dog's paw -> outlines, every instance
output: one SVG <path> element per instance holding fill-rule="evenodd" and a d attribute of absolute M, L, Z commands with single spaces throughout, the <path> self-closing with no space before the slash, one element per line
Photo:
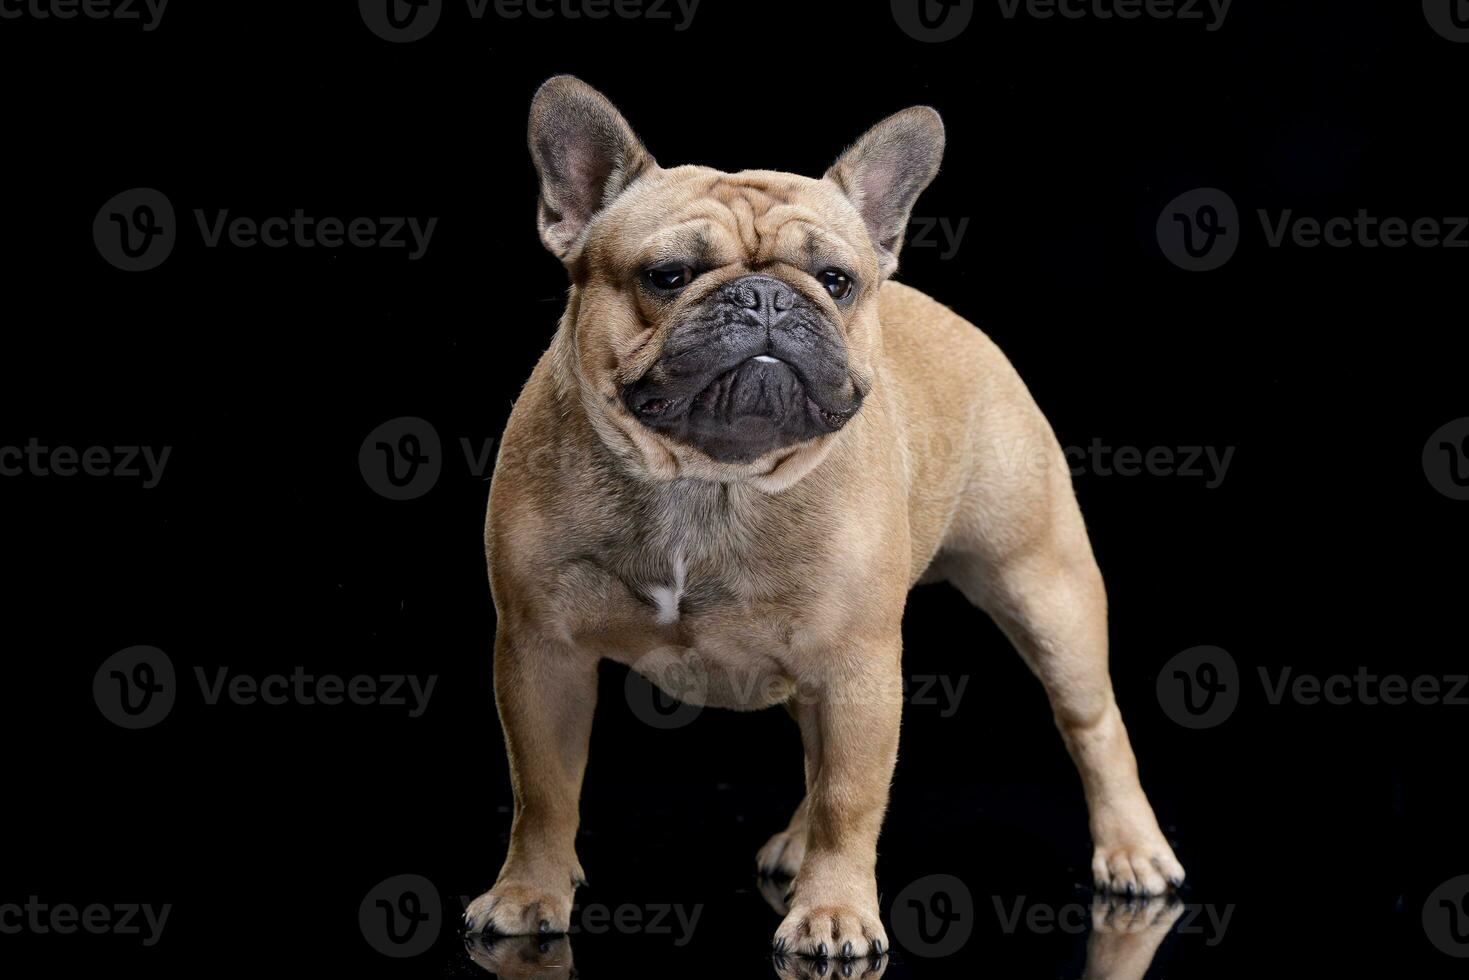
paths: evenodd
<path fill-rule="evenodd" d="M 775 935 L 774 948 L 777 954 L 826 959 L 849 960 L 884 954 L 890 946 L 876 909 L 843 904 L 804 905 L 799 903 L 784 920 Z"/>
<path fill-rule="evenodd" d="M 776 878 L 794 878 L 800 870 L 805 856 L 807 836 L 804 827 L 797 830 L 788 829 L 774 835 L 758 852 L 756 858 L 757 870 L 762 876 Z"/>
<path fill-rule="evenodd" d="M 1160 838 L 1144 843 L 1109 845 L 1097 844 L 1092 861 L 1094 884 L 1100 893 L 1131 897 L 1156 897 L 1165 895 L 1170 888 L 1179 889 L 1185 880 L 1185 871 L 1166 842 Z"/>
<path fill-rule="evenodd" d="M 468 932 L 484 932 L 499 936 L 562 935 L 569 931 L 573 894 L 569 888 L 562 894 L 541 887 L 511 882 L 499 884 L 470 903 L 464 914 L 464 926 Z"/>

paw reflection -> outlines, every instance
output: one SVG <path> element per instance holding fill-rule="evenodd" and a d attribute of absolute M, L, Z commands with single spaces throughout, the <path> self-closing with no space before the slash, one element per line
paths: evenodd
<path fill-rule="evenodd" d="M 529 937 L 497 937 L 477 934 L 464 937 L 466 949 L 472 962 L 502 980 L 565 980 L 576 976 L 570 940 L 564 936 L 553 938 Z"/>
<path fill-rule="evenodd" d="M 1161 945 L 1188 909 L 1177 897 L 1127 900 L 1119 896 L 1096 896 L 1091 906 L 1091 925 L 1086 943 L 1086 966 L 1081 980 L 1143 980 Z M 476 966 L 500 980 L 573 980 L 578 976 L 569 937 L 497 937 L 477 934 L 464 936 L 467 956 Z M 891 959 L 886 955 L 845 960 L 835 957 L 817 959 L 776 952 L 771 959 L 774 975 L 782 980 L 873 980 L 886 974 Z M 787 914 L 787 896 L 792 883 L 787 879 L 760 878 L 758 889 L 777 914 Z M 752 935 L 752 942 L 763 941 L 763 935 Z"/>
<path fill-rule="evenodd" d="M 1092 930 L 1088 939 L 1086 965 L 1082 980 L 1142 980 L 1160 945 L 1184 911 L 1185 906 L 1176 895 L 1159 898 L 1126 900 L 1119 897 L 1098 895 L 1092 905 Z"/>
<path fill-rule="evenodd" d="M 806 958 L 777 952 L 772 957 L 772 964 L 780 980 L 832 980 L 836 978 L 859 980 L 876 980 L 886 972 L 890 957 L 884 955 L 870 958 L 846 960 Z"/>

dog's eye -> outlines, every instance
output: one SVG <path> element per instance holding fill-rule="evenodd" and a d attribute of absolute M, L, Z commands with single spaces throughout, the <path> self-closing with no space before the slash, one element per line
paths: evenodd
<path fill-rule="evenodd" d="M 820 273 L 817 277 L 832 297 L 839 301 L 844 300 L 851 293 L 854 284 L 850 276 L 838 269 L 827 269 Z"/>
<path fill-rule="evenodd" d="M 686 286 L 696 278 L 696 274 L 690 266 L 673 263 L 646 269 L 643 274 L 646 282 L 656 290 L 666 292 L 676 291 Z"/>

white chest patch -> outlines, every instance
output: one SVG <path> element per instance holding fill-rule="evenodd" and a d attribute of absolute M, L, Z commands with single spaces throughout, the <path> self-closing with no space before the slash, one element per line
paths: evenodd
<path fill-rule="evenodd" d="M 683 553 L 675 553 L 673 564 L 673 582 L 669 584 L 656 585 L 648 587 L 648 593 L 658 610 L 656 620 L 660 625 L 670 625 L 679 619 L 679 608 L 685 586 L 686 566 Z"/>

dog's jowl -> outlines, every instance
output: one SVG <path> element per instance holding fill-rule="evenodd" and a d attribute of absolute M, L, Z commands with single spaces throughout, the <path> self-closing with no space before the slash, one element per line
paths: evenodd
<path fill-rule="evenodd" d="M 1105 593 L 1071 486 L 1070 466 L 1040 411 L 1005 356 L 976 328 L 930 297 L 892 281 L 915 200 L 937 173 L 945 137 L 936 112 L 912 107 L 877 124 L 818 179 L 784 173 L 659 166 L 606 98 L 574 78 L 558 77 L 543 85 L 530 111 L 530 149 L 540 180 L 541 241 L 566 265 L 572 284 L 566 313 L 509 417 L 491 490 L 486 539 L 496 611 L 495 692 L 508 750 L 516 806 L 509 848 L 497 881 L 466 910 L 469 926 L 511 935 L 566 932 L 583 869 L 573 848 L 600 658 L 626 663 L 675 695 L 719 708 L 787 707 L 806 751 L 807 794 L 789 824 L 758 855 L 760 871 L 795 879 L 775 945 L 798 954 L 850 957 L 881 953 L 889 944 L 879 913 L 874 856 L 897 752 L 903 688 L 900 625 L 909 588 L 921 581 L 948 581 L 998 622 L 1043 684 L 1088 798 L 1096 884 L 1121 893 L 1161 894 L 1184 877 L 1145 797 L 1109 678 Z M 1047 465 L 1010 468 L 979 465 L 1019 442 Z"/>

